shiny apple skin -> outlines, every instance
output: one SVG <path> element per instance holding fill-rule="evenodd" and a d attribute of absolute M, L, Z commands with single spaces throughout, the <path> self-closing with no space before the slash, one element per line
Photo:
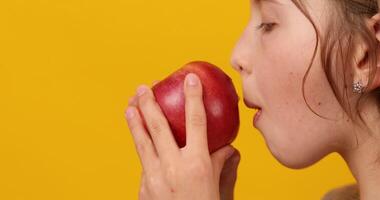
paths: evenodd
<path fill-rule="evenodd" d="M 194 61 L 185 65 L 181 68 L 173 73 L 163 80 L 154 85 L 152 89 L 156 99 L 168 121 L 176 142 L 180 148 L 184 147 L 186 144 L 185 107 L 184 84 L 185 76 L 189 73 L 193 73 L 197 74 L 201 81 L 203 89 L 203 100 L 206 112 L 207 120 L 207 135 L 209 152 L 211 153 L 224 146 L 233 142 L 237 135 L 240 125 L 238 104 L 239 98 L 232 82 L 231 78 L 216 66 L 210 63 L 202 61 Z"/>

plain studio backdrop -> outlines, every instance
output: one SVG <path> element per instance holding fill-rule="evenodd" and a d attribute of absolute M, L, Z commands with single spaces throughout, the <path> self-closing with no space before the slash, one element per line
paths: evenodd
<path fill-rule="evenodd" d="M 9 0 L 0 2 L 0 199 L 9 200 L 98 200 L 128 200 L 137 199 L 141 169 L 131 136 L 124 118 L 124 110 L 136 87 L 143 83 L 150 85 L 153 81 L 162 79 L 182 65 L 193 60 L 206 60 L 219 66 L 231 76 L 241 97 L 240 77 L 229 65 L 230 56 L 235 43 L 249 20 L 249 1 L 194 0 L 190 1 L 165 0 Z M 234 144 L 241 152 L 242 156 L 236 189 L 236 200 L 270 200 L 285 199 L 292 200 L 319 199 L 327 190 L 355 181 L 343 161 L 337 154 L 330 155 L 314 166 L 303 170 L 292 170 L 284 167 L 275 160 L 269 152 L 261 135 L 251 124 L 254 111 L 246 109 L 240 100 L 240 112 L 241 122 L 239 135 Z"/>

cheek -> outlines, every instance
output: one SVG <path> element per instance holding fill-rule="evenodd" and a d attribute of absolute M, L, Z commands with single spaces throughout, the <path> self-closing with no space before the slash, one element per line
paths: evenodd
<path fill-rule="evenodd" d="M 307 38 L 292 44 L 287 41 L 277 41 L 278 43 L 268 43 L 266 50 L 271 52 L 262 55 L 271 55 L 263 57 L 262 64 L 256 70 L 256 74 L 261 74 L 257 78 L 258 89 L 261 95 L 263 107 L 263 112 L 260 129 L 264 136 L 271 151 L 278 160 L 287 166 L 294 168 L 304 167 L 314 163 L 330 152 L 335 150 L 333 145 L 339 140 L 339 133 L 345 131 L 333 121 L 329 121 L 318 116 L 310 110 L 305 101 L 302 91 L 303 79 L 311 61 L 314 50 L 315 42 L 310 42 L 311 38 Z M 334 119 L 338 119 L 342 117 L 342 110 L 331 89 L 321 65 L 319 57 L 316 57 L 305 82 L 304 87 L 304 94 L 307 101 L 312 110 L 323 117 Z"/>
<path fill-rule="evenodd" d="M 320 48 L 317 49 L 316 56 L 310 69 L 308 69 L 313 57 L 316 41 L 312 27 L 308 27 L 304 32 L 300 31 L 295 34 L 294 29 L 279 29 L 278 32 L 263 39 L 265 48 L 262 47 L 260 63 L 253 73 L 260 74 L 257 78 L 258 90 L 260 91 L 264 108 L 268 109 L 271 117 L 277 121 L 282 120 L 284 123 L 296 126 L 296 122 L 308 119 L 316 115 L 310 110 L 309 106 L 316 112 L 324 117 L 333 118 L 337 118 L 337 113 L 341 113 L 340 105 L 336 99 L 324 72 L 320 58 Z M 283 38 L 290 35 L 286 40 Z M 292 117 L 288 116 L 290 111 Z M 308 71 L 308 75 L 305 76 Z"/>
<path fill-rule="evenodd" d="M 302 79 L 304 74 L 293 72 L 284 72 L 285 76 L 278 76 L 274 79 L 265 79 L 262 77 L 258 78 L 260 83 L 264 83 L 259 89 L 262 93 L 264 105 L 260 128 L 269 148 L 274 156 L 283 164 L 291 168 L 301 168 L 306 167 L 316 162 L 329 153 L 338 149 L 338 146 L 333 146 L 343 139 L 342 135 L 347 132 L 344 127 L 335 121 L 330 121 L 322 118 L 312 112 L 305 102 L 302 95 Z M 320 77 L 323 72 L 315 73 L 319 70 L 311 70 L 310 75 L 305 84 L 305 96 L 312 109 L 318 114 L 324 117 L 332 119 L 341 119 L 339 106 L 332 94 L 328 93 L 328 85 L 320 82 L 324 79 Z M 317 69 L 318 66 L 313 66 L 312 69 Z"/>
<path fill-rule="evenodd" d="M 268 82 L 262 85 L 264 92 L 269 90 L 268 86 L 272 92 L 267 94 L 278 98 L 266 98 L 269 99 L 273 99 L 280 100 L 286 104 L 295 99 L 294 96 L 300 96 L 302 87 L 302 81 L 311 60 L 314 51 L 315 41 L 309 31 L 302 32 L 295 35 L 294 31 L 290 28 L 280 28 L 272 34 L 262 37 L 262 44 L 261 61 L 262 63 L 259 68 L 257 74 L 261 74 L 258 76 L 259 82 Z M 300 103 L 298 98 L 298 103 Z"/>
<path fill-rule="evenodd" d="M 272 48 L 267 48 L 272 52 L 265 55 L 271 55 L 263 59 L 263 63 L 257 71 L 256 73 L 261 75 L 257 77 L 257 80 L 260 93 L 261 92 L 263 100 L 264 108 L 271 110 L 271 113 L 282 113 L 290 109 L 294 113 L 299 113 L 305 108 L 299 105 L 303 105 L 302 88 L 302 82 L 311 56 L 306 56 L 306 51 L 302 52 L 288 52 L 287 47 L 289 46 L 284 42 Z"/>

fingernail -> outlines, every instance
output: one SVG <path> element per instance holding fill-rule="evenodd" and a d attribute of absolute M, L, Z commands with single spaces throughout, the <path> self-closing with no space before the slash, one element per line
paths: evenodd
<path fill-rule="evenodd" d="M 197 85 L 199 81 L 197 76 L 193 73 L 189 73 L 186 78 L 187 84 L 187 85 L 191 86 L 195 86 Z"/>
<path fill-rule="evenodd" d="M 146 86 L 142 86 L 138 87 L 137 91 L 137 95 L 140 96 L 142 96 L 145 92 L 146 94 L 147 89 Z"/>
<path fill-rule="evenodd" d="M 126 112 L 126 116 L 128 120 L 132 119 L 135 115 L 133 108 L 128 108 Z"/>

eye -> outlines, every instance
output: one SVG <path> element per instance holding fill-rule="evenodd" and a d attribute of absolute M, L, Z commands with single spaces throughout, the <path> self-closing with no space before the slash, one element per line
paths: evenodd
<path fill-rule="evenodd" d="M 262 29 L 264 33 L 272 31 L 274 27 L 276 24 L 277 23 L 261 23 L 260 25 L 256 27 L 257 30 L 261 30 Z"/>

